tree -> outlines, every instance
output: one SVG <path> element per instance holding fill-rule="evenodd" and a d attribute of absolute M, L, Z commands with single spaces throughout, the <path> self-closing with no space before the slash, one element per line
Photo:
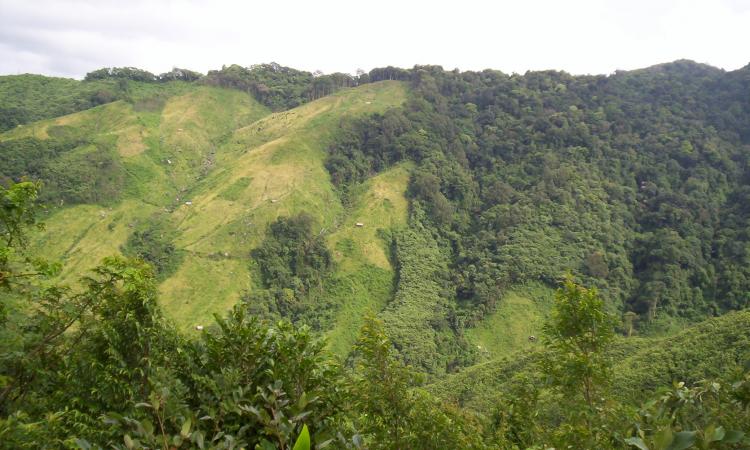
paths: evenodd
<path fill-rule="evenodd" d="M 614 339 L 615 319 L 604 310 L 604 303 L 595 289 L 587 289 L 577 284 L 568 276 L 556 293 L 554 307 L 550 318 L 544 327 L 544 342 L 547 353 L 540 363 L 540 367 L 554 391 L 559 393 L 560 408 L 558 412 L 565 420 L 552 435 L 553 441 L 589 448 L 603 448 L 611 446 L 613 436 L 608 424 L 617 407 L 607 400 L 606 391 L 611 379 L 611 362 L 605 351 Z"/>
<path fill-rule="evenodd" d="M 604 303 L 595 289 L 587 289 L 575 283 L 569 276 L 556 293 L 554 308 L 550 320 L 544 327 L 544 342 L 550 357 L 545 359 L 543 369 L 550 376 L 554 384 L 574 395 L 582 397 L 586 404 L 592 409 L 599 400 L 599 396 L 609 380 L 611 362 L 604 351 L 614 339 L 615 319 L 604 310 Z"/>
<path fill-rule="evenodd" d="M 415 387 L 423 379 L 417 372 L 397 360 L 390 340 L 385 334 L 382 322 L 370 314 L 361 329 L 359 339 L 355 345 L 356 364 L 353 376 L 350 380 L 348 391 L 357 430 L 364 438 L 367 448 L 392 450 L 450 448 L 472 449 L 482 447 L 479 428 L 459 411 L 452 410 Z"/>
<path fill-rule="evenodd" d="M 226 318 L 217 319 L 217 326 L 203 332 L 199 340 L 171 350 L 171 357 L 180 360 L 179 354 L 185 355 L 184 366 L 157 371 L 151 380 L 150 393 L 137 403 L 137 409 L 126 414 L 109 414 L 108 419 L 125 438 L 127 449 L 166 448 L 196 448 L 206 444 L 207 448 L 242 448 L 296 450 L 295 440 L 303 442 L 306 435 L 319 449 L 338 437 L 340 412 L 345 401 L 341 396 L 339 368 L 328 359 L 321 340 L 315 339 L 307 327 L 294 328 L 288 321 L 271 325 L 248 315 L 246 305 L 239 304 Z"/>

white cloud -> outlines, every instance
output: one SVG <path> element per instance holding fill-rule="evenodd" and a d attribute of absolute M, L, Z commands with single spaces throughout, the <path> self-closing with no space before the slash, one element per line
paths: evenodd
<path fill-rule="evenodd" d="M 608 73 L 618 69 L 633 69 L 685 57 L 733 71 L 750 61 L 745 45 L 750 41 L 750 6 L 742 0 L 618 0 L 444 1 L 381 0 L 377 2 L 327 1 L 146 1 L 0 0 L 0 74 L 30 72 L 79 77 L 88 71 L 105 66 L 137 66 L 159 73 L 176 66 L 204 71 L 233 63 L 245 65 L 272 61 L 306 70 L 345 71 L 389 65 L 439 64 L 449 69 L 479 70 L 490 67 L 508 72 L 556 68 L 574 73 Z"/>

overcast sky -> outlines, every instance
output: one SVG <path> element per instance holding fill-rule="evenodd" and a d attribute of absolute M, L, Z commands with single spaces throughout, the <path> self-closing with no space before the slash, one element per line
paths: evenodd
<path fill-rule="evenodd" d="M 750 64 L 750 0 L 493 0 L 414 1 L 404 0 L 210 1 L 186 0 L 164 1 L 119 0 L 115 1 L 29 0 L 0 0 L 0 74 L 34 73 L 81 78 L 87 71 L 106 66 L 135 66 L 159 73 L 178 66 L 204 72 L 233 62 L 244 66 L 273 61 L 300 69 L 349 72 L 389 65 L 408 67 L 418 64 L 438 64 L 447 69 L 478 70 L 489 68 L 521 73 L 528 70 L 559 69 L 574 73 L 610 73 L 618 69 L 633 69 L 684 58 L 731 70 Z"/>

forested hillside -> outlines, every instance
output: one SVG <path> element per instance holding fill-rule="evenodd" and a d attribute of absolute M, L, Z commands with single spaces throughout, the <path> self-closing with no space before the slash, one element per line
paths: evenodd
<path fill-rule="evenodd" d="M 309 431 L 314 448 L 746 448 L 748 400 L 750 273 L 750 66 L 731 73 L 687 60 L 641 69 L 587 77 L 552 71 L 519 73 L 446 71 L 437 66 L 375 69 L 358 75 L 309 73 L 271 63 L 247 67 L 231 65 L 204 75 L 180 68 L 158 76 L 136 68 L 103 68 L 78 81 L 31 75 L 0 77 L 0 192 L 2 200 L 0 263 L 0 448 L 290 448 Z"/>

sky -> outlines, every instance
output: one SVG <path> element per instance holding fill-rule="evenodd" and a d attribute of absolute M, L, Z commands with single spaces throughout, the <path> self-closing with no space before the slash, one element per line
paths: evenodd
<path fill-rule="evenodd" d="M 576 74 L 604 74 L 687 58 L 731 71 L 750 64 L 750 0 L 460 0 L 444 1 L 388 0 L 366 1 L 348 0 L 266 1 L 194 0 L 0 0 L 0 74 L 39 73 L 49 75 L 82 78 L 87 72 L 103 67 L 135 66 L 158 74 L 179 67 L 205 72 L 230 64 L 251 65 L 271 61 L 304 70 L 347 73 L 390 65 L 407 68 L 419 64 L 436 64 L 448 69 L 472 70 L 497 69 L 507 73 L 554 69 Z"/>

